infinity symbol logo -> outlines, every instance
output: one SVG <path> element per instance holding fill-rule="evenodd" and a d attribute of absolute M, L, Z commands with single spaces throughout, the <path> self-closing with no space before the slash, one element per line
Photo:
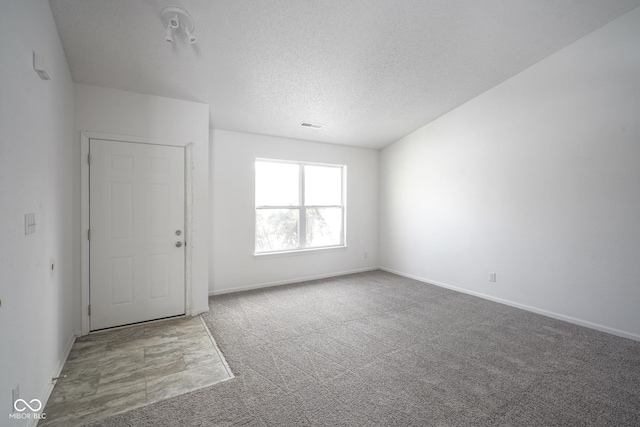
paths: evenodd
<path fill-rule="evenodd" d="M 20 412 L 24 412 L 28 407 L 32 412 L 37 412 L 42 408 L 42 404 L 40 400 L 38 399 L 33 399 L 28 403 L 23 399 L 17 399 L 14 403 L 14 407 L 16 411 Z M 38 405 L 37 408 L 31 406 L 30 404 L 34 404 L 35 401 Z M 23 405 L 21 410 L 18 406 L 19 402 L 20 403 L 24 404 Z"/>

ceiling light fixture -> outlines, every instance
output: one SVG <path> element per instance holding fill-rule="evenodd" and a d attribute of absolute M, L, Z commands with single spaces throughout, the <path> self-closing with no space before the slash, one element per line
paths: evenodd
<path fill-rule="evenodd" d="M 167 42 L 172 43 L 174 42 L 173 33 L 172 29 L 170 25 L 168 25 L 167 28 L 166 32 L 165 39 Z"/>
<path fill-rule="evenodd" d="M 195 29 L 194 21 L 191 15 L 185 10 L 181 8 L 171 6 L 166 8 L 161 11 L 161 18 L 167 29 L 165 37 L 166 42 L 174 43 L 174 31 L 177 32 L 182 31 L 186 37 L 189 44 L 194 44 L 197 40 L 193 33 Z"/>
<path fill-rule="evenodd" d="M 190 30 L 188 30 L 190 29 L 186 27 L 185 26 L 184 31 L 187 37 L 189 44 L 195 44 L 195 43 L 197 39 L 192 35 Z"/>

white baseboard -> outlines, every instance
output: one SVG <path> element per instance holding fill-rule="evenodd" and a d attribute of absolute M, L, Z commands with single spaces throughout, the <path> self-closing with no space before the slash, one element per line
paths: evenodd
<path fill-rule="evenodd" d="M 302 282 L 327 278 L 376 270 L 379 269 L 379 266 L 365 268 L 339 272 L 335 272 L 321 275 L 302 277 L 288 280 L 280 281 L 268 282 L 237 287 L 210 291 L 209 296 L 217 295 L 263 288 Z"/>
<path fill-rule="evenodd" d="M 62 371 L 65 363 L 74 343 L 76 338 L 75 332 L 70 335 L 63 351 L 62 356 L 52 374 L 51 377 L 52 378 L 58 377 Z M 40 402 L 42 402 L 42 407 L 39 412 L 41 415 L 44 410 L 55 385 L 55 382 L 49 378 L 46 387 L 42 395 L 41 394 Z M 28 426 L 31 427 L 35 427 L 39 421 L 37 419 L 30 419 Z"/>
<path fill-rule="evenodd" d="M 200 314 L 205 313 L 209 311 L 209 307 L 208 304 L 205 306 L 204 306 L 196 308 L 192 308 L 189 314 L 187 315 L 194 317 L 199 315 Z"/>
<path fill-rule="evenodd" d="M 468 290 L 440 282 L 405 273 L 381 266 L 379 269 L 401 276 L 413 279 L 425 283 L 445 288 L 496 302 L 553 318 L 581 326 L 629 339 L 640 341 L 640 335 L 625 331 L 620 330 L 577 318 L 516 302 L 495 297 L 485 294 Z"/>

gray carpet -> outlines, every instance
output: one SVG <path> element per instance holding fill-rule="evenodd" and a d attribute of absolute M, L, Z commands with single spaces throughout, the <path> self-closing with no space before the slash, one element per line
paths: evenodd
<path fill-rule="evenodd" d="M 211 311 L 204 318 L 237 378 L 211 387 L 106 419 L 96 425 L 121 426 L 425 426 L 640 426 L 640 342 L 624 339 L 380 271 L 364 273 L 210 298 Z"/>

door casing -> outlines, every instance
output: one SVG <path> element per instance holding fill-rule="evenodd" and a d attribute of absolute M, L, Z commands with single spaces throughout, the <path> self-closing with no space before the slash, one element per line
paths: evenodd
<path fill-rule="evenodd" d="M 158 138 L 150 138 L 91 132 L 81 132 L 81 214 L 80 229 L 81 251 L 81 305 L 78 313 L 81 317 L 81 330 L 79 335 L 86 335 L 90 333 L 89 315 L 88 311 L 89 301 L 89 243 L 88 239 L 89 221 L 89 169 L 88 165 L 89 143 L 91 139 L 96 139 L 143 144 L 158 144 L 185 148 L 185 271 L 185 309 L 186 315 L 192 315 L 193 310 L 191 268 L 193 252 L 192 240 L 193 204 L 193 143 L 188 141 L 169 140 Z"/>

